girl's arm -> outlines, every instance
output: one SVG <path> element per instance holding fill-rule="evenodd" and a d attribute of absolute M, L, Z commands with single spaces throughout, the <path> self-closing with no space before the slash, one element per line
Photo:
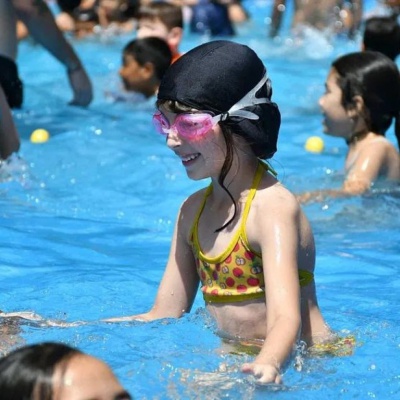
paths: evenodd
<path fill-rule="evenodd" d="M 56 24 L 53 16 L 46 3 L 42 0 L 12 0 L 17 16 L 26 26 L 31 36 L 51 54 L 66 67 L 68 77 L 70 85 L 74 93 L 74 98 L 69 104 L 83 106 L 87 106 L 91 101 L 93 97 L 92 85 L 79 57 L 73 48 L 65 38 L 63 34 Z"/>
<path fill-rule="evenodd" d="M 285 10 L 286 4 L 286 0 L 274 0 L 273 9 L 272 7 L 271 23 L 269 35 L 271 37 L 275 37 L 278 33 L 280 29 L 282 22 L 283 14 Z"/>
<path fill-rule="evenodd" d="M 292 195 L 284 189 L 280 188 L 275 196 L 269 196 L 264 202 L 269 206 L 258 213 L 257 218 L 261 223 L 257 233 L 261 249 L 264 268 L 267 319 L 266 338 L 260 353 L 252 363 L 244 364 L 242 368 L 243 372 L 251 373 L 258 378 L 261 383 L 281 383 L 280 369 L 291 355 L 299 333 L 301 324 L 300 299 L 300 294 L 297 257 L 299 244 L 300 216 L 300 211 L 298 203 Z"/>
<path fill-rule="evenodd" d="M 170 253 L 166 268 L 158 290 L 154 304 L 152 308 L 149 312 L 125 317 L 106 319 L 105 322 L 117 322 L 135 320 L 149 321 L 164 318 L 179 318 L 185 313 L 189 312 L 194 301 L 199 284 L 199 280 L 191 247 L 188 242 L 187 230 L 184 226 L 186 222 L 184 216 L 184 205 L 179 214 L 172 241 Z"/>
<path fill-rule="evenodd" d="M 349 197 L 359 195 L 369 190 L 374 180 L 378 178 L 383 165 L 387 156 L 388 146 L 384 143 L 369 145 L 360 153 L 355 163 L 347 175 L 342 187 L 339 189 L 328 189 L 312 191 L 298 195 L 297 198 L 300 203 L 306 203 L 316 201 L 323 201 L 329 198 L 338 198 Z"/>
<path fill-rule="evenodd" d="M 384 166 L 387 154 L 389 148 L 387 144 L 383 142 L 379 143 L 372 143 L 365 147 L 358 157 L 356 161 L 347 175 L 343 186 L 343 190 L 352 194 L 361 194 L 369 189 L 374 180 L 378 178 L 380 173 Z"/>

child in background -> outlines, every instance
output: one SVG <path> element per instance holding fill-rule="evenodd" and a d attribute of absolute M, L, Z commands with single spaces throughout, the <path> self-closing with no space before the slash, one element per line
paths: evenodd
<path fill-rule="evenodd" d="M 184 3 L 191 5 L 192 16 L 190 22 L 190 29 L 192 33 L 203 34 L 209 35 L 214 37 L 217 36 L 234 36 L 235 34 L 233 23 L 230 18 L 228 3 L 231 1 L 223 0 L 188 0 Z"/>
<path fill-rule="evenodd" d="M 13 118 L 11 109 L 21 107 L 23 100 L 23 84 L 19 76 L 17 61 L 17 20 L 21 20 L 29 31 L 35 40 L 66 68 L 66 72 L 73 94 L 73 98 L 70 104 L 80 106 L 86 106 L 92 101 L 93 93 L 90 80 L 76 52 L 57 27 L 50 11 L 45 2 L 39 0 L 35 1 L 15 0 L 0 0 L 0 25 L 1 29 L 0 40 L 0 170 L 5 165 L 2 160 L 10 161 L 9 157 L 18 152 L 20 147 L 20 139 Z"/>
<path fill-rule="evenodd" d="M 334 61 L 326 82 L 326 91 L 319 101 L 324 117 L 324 132 L 332 136 L 343 138 L 349 146 L 345 162 L 346 177 L 341 189 L 333 190 L 324 190 L 306 193 L 298 196 L 299 201 L 306 202 L 313 200 L 323 200 L 327 197 L 343 197 L 361 194 L 369 190 L 375 181 L 379 178 L 397 183 L 400 179 L 400 157 L 398 152 L 391 142 L 385 138 L 385 133 L 395 119 L 395 134 L 400 146 L 400 78 L 396 64 L 381 53 L 368 51 L 347 54 Z"/>
<path fill-rule="evenodd" d="M 400 53 L 400 27 L 395 16 L 384 16 L 382 17 L 372 17 L 366 20 L 363 36 L 362 50 L 377 51 L 381 52 L 394 61 Z"/>
<path fill-rule="evenodd" d="M 161 80 L 167 69 L 171 63 L 172 54 L 168 45 L 164 40 L 157 37 L 147 37 L 145 38 L 132 40 L 123 48 L 123 64 L 119 71 L 120 76 L 126 91 L 138 93 L 142 95 L 147 99 L 153 96 L 157 93 Z M 121 100 L 123 96 L 121 92 Z"/>
<path fill-rule="evenodd" d="M 397 17 L 400 13 L 400 0 L 383 0 L 384 5 L 388 8 L 388 10 L 389 14 Z"/>
<path fill-rule="evenodd" d="M 135 320 L 149 321 L 162 318 L 178 318 L 190 311 L 200 284 L 207 309 L 214 318 L 224 338 L 240 343 L 258 346 L 259 352 L 253 363 L 243 364 L 242 371 L 252 374 L 262 383 L 281 383 L 281 370 L 290 357 L 299 337 L 310 345 L 331 339 L 331 332 L 325 323 L 318 306 L 314 278 L 315 256 L 314 240 L 310 225 L 294 196 L 276 179 L 274 171 L 263 160 L 271 158 L 275 154 L 280 124 L 280 113 L 276 104 L 271 101 L 272 89 L 265 67 L 255 52 L 247 46 L 227 41 L 212 41 L 191 50 L 170 66 L 163 78 L 158 94 L 158 109 L 153 118 L 156 129 L 166 138 L 166 144 L 180 160 L 189 178 L 195 180 L 212 178 L 209 186 L 191 195 L 183 203 L 177 218 L 169 259 L 152 309 L 144 314 L 108 319 L 108 322 Z"/>
<path fill-rule="evenodd" d="M 235 24 L 239 24 L 247 21 L 251 18 L 247 11 L 244 7 L 241 0 L 227 0 L 228 12 L 229 18 L 231 22 Z"/>
<path fill-rule="evenodd" d="M 17 400 L 35 399 L 40 400 L 77 400 L 84 399 L 121 400 L 131 400 L 131 396 L 123 388 L 110 368 L 102 361 L 67 345 L 59 343 L 46 342 L 22 347 L 13 351 L 0 360 L 0 399 Z"/>
<path fill-rule="evenodd" d="M 182 7 L 164 2 L 151 2 L 140 7 L 138 15 L 138 21 L 137 38 L 151 37 L 155 36 L 165 40 L 168 44 L 172 53 L 172 62 L 175 62 L 181 55 L 179 51 L 179 46 L 183 36 L 183 16 Z"/>
<path fill-rule="evenodd" d="M 301 30 L 305 27 L 311 27 L 321 32 L 334 33 L 345 33 L 350 37 L 354 37 L 358 30 L 360 25 L 363 12 L 363 0 L 294 0 L 293 5 L 294 11 L 291 24 L 291 27 L 294 32 Z M 274 0 L 271 17 L 271 23 L 269 35 L 273 37 L 277 36 L 281 27 L 284 15 L 288 7 L 286 0 Z"/>
<path fill-rule="evenodd" d="M 138 7 L 138 2 L 126 0 L 56 0 L 60 11 L 56 17 L 57 24 L 61 30 L 71 32 L 77 37 L 81 38 L 88 35 L 99 34 L 113 35 L 120 34 L 132 31 L 135 25 L 135 20 Z"/>

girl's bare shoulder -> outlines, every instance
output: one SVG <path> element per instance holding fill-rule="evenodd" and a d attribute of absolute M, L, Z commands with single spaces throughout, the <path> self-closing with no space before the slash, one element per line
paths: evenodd
<path fill-rule="evenodd" d="M 399 154 L 393 143 L 384 136 L 379 135 L 368 141 L 363 144 L 360 149 L 360 156 L 376 155 L 389 156 L 395 154 Z"/>
<path fill-rule="evenodd" d="M 188 197 L 182 202 L 179 213 L 179 221 L 180 225 L 186 229 L 190 229 L 196 216 L 204 198 L 207 188 L 203 188 L 195 192 Z"/>
<path fill-rule="evenodd" d="M 281 216 L 283 212 L 289 216 L 297 214 L 299 212 L 300 208 L 299 204 L 294 194 L 280 182 L 276 180 L 274 182 L 268 181 L 262 181 L 258 189 L 253 203 L 255 208 L 260 215 L 269 216 L 267 217 L 276 216 L 278 212 Z"/>
<path fill-rule="evenodd" d="M 188 211 L 190 211 L 193 207 L 195 208 L 199 206 L 203 200 L 207 189 L 207 187 L 205 187 L 193 193 L 186 198 L 183 202 L 181 206 L 181 210 Z"/>

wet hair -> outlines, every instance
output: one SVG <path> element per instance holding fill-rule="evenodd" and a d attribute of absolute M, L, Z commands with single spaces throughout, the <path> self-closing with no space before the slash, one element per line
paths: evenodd
<path fill-rule="evenodd" d="M 70 359 L 76 355 L 82 354 L 79 350 L 60 343 L 45 342 L 45 343 L 31 345 L 20 348 L 11 352 L 0 360 L 0 396 L 2 399 L 23 400 L 30 400 L 36 398 L 42 400 L 53 400 L 53 385 L 52 380 L 56 367 L 61 366 L 65 369 Z"/>
<path fill-rule="evenodd" d="M 165 2 L 161 1 L 155 1 L 146 5 L 140 6 L 138 14 L 138 20 L 142 19 L 159 20 L 170 30 L 176 27 L 183 29 L 184 25 L 182 7 Z"/>
<path fill-rule="evenodd" d="M 353 105 L 355 96 L 359 96 L 363 99 L 365 110 L 365 121 L 369 130 L 377 134 L 384 135 L 395 118 L 395 133 L 400 148 L 400 77 L 398 69 L 395 63 L 383 54 L 378 52 L 367 51 L 352 53 L 342 56 L 331 64 L 339 76 L 337 82 L 342 91 L 342 104 L 345 109 L 349 109 Z"/>
<path fill-rule="evenodd" d="M 244 117 L 229 115 L 229 110 L 261 82 L 266 73 L 265 67 L 255 52 L 247 46 L 228 41 L 221 40 L 206 43 L 186 53 L 179 59 L 171 65 L 162 80 L 158 94 L 157 107 L 163 106 L 171 112 L 180 113 L 194 110 L 203 110 L 217 115 L 221 113 L 225 117 L 219 122 L 226 144 L 227 153 L 218 179 L 219 183 L 231 199 L 235 207 L 233 217 L 217 231 L 224 229 L 233 221 L 236 215 L 237 207 L 235 200 L 224 184 L 225 179 L 232 165 L 234 154 L 236 150 L 234 137 L 238 136 L 244 139 L 249 145 L 255 156 L 261 159 L 270 159 L 277 150 L 277 142 L 281 119 L 278 107 L 272 100 L 272 90 L 271 83 L 268 78 L 254 96 L 259 99 L 264 97 L 266 102 L 258 104 L 247 104 L 243 109 L 256 115 L 258 119 L 248 119 Z"/>
<path fill-rule="evenodd" d="M 400 54 L 400 27 L 397 21 L 397 18 L 393 16 L 387 16 L 383 17 L 375 17 L 369 18 L 366 22 L 363 37 L 363 42 L 365 50 L 376 51 L 383 53 L 388 57 L 393 60 Z"/>
<path fill-rule="evenodd" d="M 170 64 L 172 59 L 172 53 L 166 41 L 157 37 L 145 37 L 147 38 L 135 39 L 129 42 L 123 49 L 123 57 L 130 56 L 136 60 L 139 65 L 143 66 L 147 63 L 153 64 L 154 66 L 156 77 L 161 80 Z"/>

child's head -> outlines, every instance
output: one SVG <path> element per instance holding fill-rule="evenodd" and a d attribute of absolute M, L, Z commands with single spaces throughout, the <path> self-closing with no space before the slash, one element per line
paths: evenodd
<path fill-rule="evenodd" d="M 11 352 L 0 360 L 0 392 L 3 399 L 24 400 L 22 399 L 61 400 L 95 399 L 93 398 L 130 400 L 131 396 L 123 388 L 109 367 L 102 361 L 64 344 L 47 342 L 22 347 Z"/>
<path fill-rule="evenodd" d="M 208 177 L 215 177 L 234 203 L 234 213 L 230 220 L 216 231 L 221 231 L 233 221 L 236 215 L 237 207 L 235 200 L 224 182 L 233 165 L 241 167 L 241 162 L 246 164 L 254 162 L 256 158 L 267 159 L 272 157 L 276 151 L 280 122 L 280 113 L 276 104 L 271 101 L 272 92 L 271 83 L 267 76 L 266 69 L 257 54 L 247 46 L 232 42 L 219 40 L 203 44 L 186 53 L 169 67 L 160 85 L 157 105 L 160 111 L 154 115 L 153 120 L 158 131 L 167 136 L 167 144 L 177 153 L 181 145 L 183 152 L 188 149 L 194 153 L 181 153 L 182 161 L 187 167 L 187 174 L 194 179 L 202 179 Z M 190 168 L 200 156 L 204 160 L 205 169 Z"/>
<path fill-rule="evenodd" d="M 332 101 L 333 92 L 337 90 L 340 97 L 336 109 L 342 106 L 348 119 L 347 124 L 354 129 L 347 139 L 351 140 L 354 135 L 358 134 L 356 126 L 361 126 L 360 121 L 366 130 L 383 136 L 391 124 L 394 117 L 396 121 L 396 128 L 400 110 L 400 76 L 396 64 L 382 53 L 367 51 L 347 54 L 334 61 L 327 82 L 327 93 L 321 98 L 320 103 L 328 120 L 333 112 L 337 112 Z M 396 137 L 399 135 L 396 129 Z"/>
<path fill-rule="evenodd" d="M 272 91 L 270 80 L 267 78 L 265 66 L 255 52 L 248 47 L 234 42 L 220 40 L 207 43 L 197 47 L 185 54 L 168 69 L 161 83 L 158 95 L 158 105 L 163 107 L 174 113 L 184 113 L 194 109 L 206 112 L 218 117 L 216 122 L 220 125 L 227 147 L 227 155 L 233 150 L 233 136 L 239 136 L 247 142 L 256 157 L 263 159 L 271 158 L 275 154 L 280 123 L 280 113 L 276 104 L 271 101 Z M 229 170 L 230 162 L 227 156 L 225 168 Z M 208 124 L 215 123 L 208 120 Z"/>
<path fill-rule="evenodd" d="M 153 96 L 156 92 L 162 78 L 171 62 L 172 55 L 168 45 L 164 40 L 157 37 L 146 37 L 148 38 L 136 39 L 131 41 L 124 47 L 122 64 L 119 73 L 126 90 L 139 92 L 143 94 L 147 97 Z"/>
<path fill-rule="evenodd" d="M 169 45 L 173 52 L 177 52 L 183 33 L 183 15 L 182 8 L 178 6 L 165 2 L 154 2 L 141 6 L 139 10 L 137 37 L 142 38 L 150 36 L 155 36 L 164 39 Z"/>
<path fill-rule="evenodd" d="M 384 54 L 393 60 L 400 54 L 400 27 L 395 17 L 388 17 L 375 17 L 369 18 L 366 22 L 363 37 L 363 50 L 378 51 Z"/>

